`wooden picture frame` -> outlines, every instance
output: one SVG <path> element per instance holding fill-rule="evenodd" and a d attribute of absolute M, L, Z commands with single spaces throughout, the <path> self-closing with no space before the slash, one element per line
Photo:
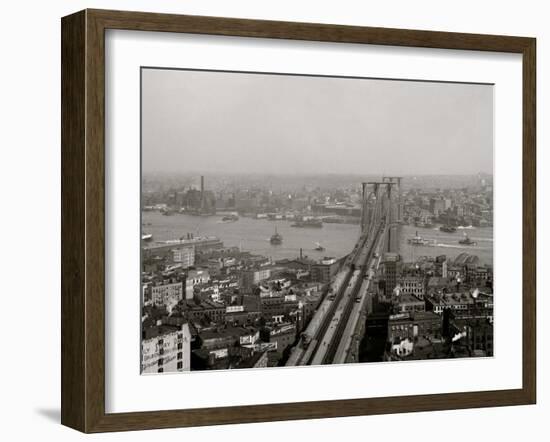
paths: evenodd
<path fill-rule="evenodd" d="M 536 41 L 532 38 L 302 23 L 99 10 L 85 10 L 62 18 L 62 341 L 62 424 L 84 432 L 100 432 L 301 419 L 531 404 L 536 400 L 536 77 Z M 523 59 L 523 358 L 523 385 L 519 389 L 292 403 L 110 414 L 105 413 L 105 191 L 105 29 L 152 31 L 315 41 L 500 52 L 521 54 Z"/>

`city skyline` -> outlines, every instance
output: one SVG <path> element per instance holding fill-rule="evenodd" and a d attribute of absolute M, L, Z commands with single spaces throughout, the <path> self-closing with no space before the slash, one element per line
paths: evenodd
<path fill-rule="evenodd" d="M 187 173 L 194 171 L 205 173 L 244 173 L 252 171 L 268 174 L 341 174 L 360 175 L 377 173 L 419 175 L 473 175 L 480 173 L 493 174 L 493 89 L 491 85 L 284 75 L 155 69 L 142 69 L 142 140 L 143 172 Z M 343 152 L 354 161 L 341 161 Z"/>
<path fill-rule="evenodd" d="M 266 188 L 235 179 L 232 185 L 209 191 L 204 176 L 200 176 L 200 188 L 155 180 L 147 181 L 142 192 L 142 317 L 142 374 L 174 372 L 356 363 L 493 356 L 493 230 L 492 184 L 479 179 L 472 187 L 404 188 L 403 177 L 379 177 L 362 185 L 362 189 L 334 187 L 308 188 L 296 185 L 291 193 L 272 192 Z"/>

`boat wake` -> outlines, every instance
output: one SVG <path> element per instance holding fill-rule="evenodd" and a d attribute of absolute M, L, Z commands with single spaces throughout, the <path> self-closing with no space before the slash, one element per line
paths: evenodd
<path fill-rule="evenodd" d="M 457 245 L 449 244 L 439 243 L 435 246 L 439 247 L 448 248 L 462 249 L 467 248 L 463 245 Z"/>

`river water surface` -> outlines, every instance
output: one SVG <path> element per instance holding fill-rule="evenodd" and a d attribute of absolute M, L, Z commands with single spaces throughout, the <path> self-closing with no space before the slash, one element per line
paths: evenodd
<path fill-rule="evenodd" d="M 299 228 L 291 227 L 292 221 L 274 221 L 241 217 L 236 222 L 224 222 L 221 215 L 204 217 L 181 214 L 166 216 L 158 212 L 142 212 L 143 231 L 153 235 L 153 241 L 160 241 L 177 239 L 189 233 L 196 235 L 217 236 L 224 242 L 225 246 L 240 246 L 243 250 L 269 257 L 275 260 L 298 257 L 302 247 L 303 255 L 315 259 L 319 259 L 325 256 L 342 257 L 351 251 L 359 236 L 359 225 L 349 224 L 324 223 L 322 228 Z M 400 252 L 405 261 L 410 261 L 422 256 L 433 256 L 445 254 L 450 259 L 465 251 L 479 256 L 482 263 L 492 264 L 493 248 L 493 228 L 475 228 L 459 230 L 453 234 L 440 232 L 438 228 L 424 229 L 406 225 L 401 227 Z M 435 246 L 412 246 L 406 241 L 417 233 L 425 239 L 435 240 Z M 283 243 L 279 245 L 272 245 L 269 240 L 275 229 L 283 236 Z M 470 246 L 459 245 L 458 241 L 463 238 L 465 233 L 478 244 Z M 322 252 L 314 250 L 317 242 L 327 249 Z"/>

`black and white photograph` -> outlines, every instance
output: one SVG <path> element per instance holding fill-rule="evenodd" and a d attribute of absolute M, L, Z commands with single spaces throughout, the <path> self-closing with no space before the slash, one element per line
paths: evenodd
<path fill-rule="evenodd" d="M 142 165 L 141 200 L 142 374 L 186 371 L 443 359 L 493 356 L 493 84 L 479 84 L 262 73 L 150 68 L 141 69 L 141 133 Z"/>
<path fill-rule="evenodd" d="M 4 348 L 1 441 L 139 441 L 154 438 L 233 442 L 355 441 L 359 438 L 435 442 L 545 440 L 550 412 L 548 321 L 550 281 L 550 197 L 550 153 L 550 87 L 546 86 L 550 64 L 550 29 L 545 2 L 464 2 L 452 9 L 434 0 L 378 2 L 293 0 L 171 1 L 25 0 L 3 4 L 2 124 L 2 275 Z"/>

